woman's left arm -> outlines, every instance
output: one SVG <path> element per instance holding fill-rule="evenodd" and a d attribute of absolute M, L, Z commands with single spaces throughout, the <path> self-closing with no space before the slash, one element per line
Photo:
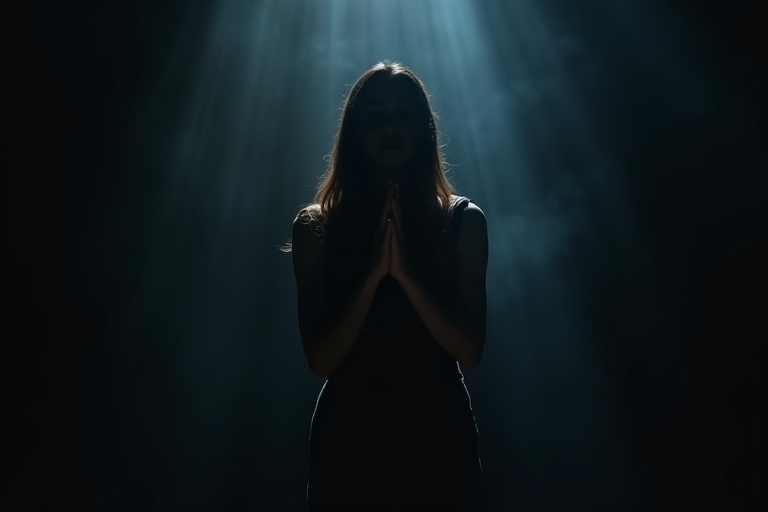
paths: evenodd
<path fill-rule="evenodd" d="M 413 272 L 406 270 L 395 276 L 422 320 L 436 341 L 466 369 L 470 369 L 480 363 L 486 336 L 486 317 L 487 313 L 486 276 L 488 253 L 487 222 L 483 211 L 470 202 L 464 211 L 460 222 L 456 253 L 457 290 L 454 296 L 459 298 L 455 308 L 451 308 L 445 301 L 446 297 L 440 297 L 431 290 Z"/>

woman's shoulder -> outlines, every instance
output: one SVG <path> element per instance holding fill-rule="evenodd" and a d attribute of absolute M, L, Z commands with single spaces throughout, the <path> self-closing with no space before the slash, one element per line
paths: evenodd
<path fill-rule="evenodd" d="M 297 215 L 297 219 L 314 218 L 321 216 L 322 212 L 320 205 L 316 203 L 306 204 L 301 206 Z"/>
<path fill-rule="evenodd" d="M 316 222 L 326 223 L 327 217 L 327 212 L 324 211 L 319 204 L 314 203 L 301 206 L 298 212 L 295 220 L 303 223 Z"/>
<path fill-rule="evenodd" d="M 307 237 L 314 236 L 318 236 L 323 237 L 325 232 L 326 216 L 319 204 L 309 204 L 301 207 L 293 222 L 294 236 L 298 235 Z"/>
<path fill-rule="evenodd" d="M 464 196 L 455 194 L 451 194 L 449 201 L 449 209 L 452 210 L 458 207 L 464 206 L 466 204 L 471 200 Z"/>
<path fill-rule="evenodd" d="M 449 220 L 454 219 L 452 218 L 463 216 L 464 212 L 471 209 L 479 209 L 476 204 L 473 203 L 471 199 L 465 196 L 455 194 L 451 194 L 446 214 Z"/>
<path fill-rule="evenodd" d="M 449 210 L 452 212 L 458 209 L 469 211 L 473 211 L 471 215 L 475 216 L 479 215 L 483 215 L 482 209 L 471 199 L 465 196 L 453 194 L 452 193 L 450 197 Z"/>
<path fill-rule="evenodd" d="M 481 208 L 468 197 L 459 195 L 452 194 L 448 210 L 446 230 L 451 230 L 460 231 L 469 229 L 473 231 L 484 229 L 486 222 L 485 214 Z"/>

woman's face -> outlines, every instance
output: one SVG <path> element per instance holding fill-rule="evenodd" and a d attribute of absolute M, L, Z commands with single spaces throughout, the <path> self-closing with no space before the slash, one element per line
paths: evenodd
<path fill-rule="evenodd" d="M 420 125 L 427 121 L 420 119 L 417 92 L 408 77 L 375 77 L 368 83 L 365 91 L 358 100 L 360 104 L 359 132 L 365 155 L 380 179 L 388 181 L 399 179 L 404 168 L 413 158 L 417 150 L 419 135 L 424 128 Z"/>

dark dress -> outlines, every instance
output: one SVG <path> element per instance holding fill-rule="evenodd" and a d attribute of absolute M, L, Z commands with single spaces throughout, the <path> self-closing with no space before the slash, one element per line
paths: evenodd
<path fill-rule="evenodd" d="M 387 276 L 381 280 L 368 315 L 355 346 L 323 387 L 319 395 L 311 424 L 308 455 L 309 467 L 307 498 L 309 511 L 430 510 L 478 510 L 482 472 L 478 450 L 478 433 L 469 395 L 457 362 L 434 340 L 397 281 Z M 439 239 L 445 254 L 454 255 L 460 216 L 469 199 L 453 195 L 450 212 Z M 454 264 L 452 257 L 446 259 L 436 274 L 441 282 L 433 283 L 444 297 L 450 297 Z M 341 285 L 329 291 L 331 307 L 340 305 L 335 299 L 349 291 Z"/>

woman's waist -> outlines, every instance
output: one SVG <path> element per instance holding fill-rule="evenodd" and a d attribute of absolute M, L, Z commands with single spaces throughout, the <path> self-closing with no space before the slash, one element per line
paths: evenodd
<path fill-rule="evenodd" d="M 368 364 L 364 361 L 347 361 L 347 364 L 339 368 L 328 380 L 328 386 L 339 393 L 349 394 L 398 393 L 419 393 L 436 394 L 459 390 L 464 387 L 463 376 L 456 365 L 455 369 L 448 364 L 438 364 L 415 366 L 411 366 L 400 364 Z"/>
<path fill-rule="evenodd" d="M 329 393 L 318 401 L 316 414 L 313 420 L 313 431 L 318 432 L 328 432 L 343 436 L 377 439 L 415 437 L 435 432 L 470 426 L 474 426 L 474 418 L 467 392 L 438 395 L 422 395 L 415 389 L 413 393 L 391 393 L 381 396 L 358 397 L 354 399 Z"/>
<path fill-rule="evenodd" d="M 472 412 L 463 415 L 454 413 L 443 415 L 404 417 L 388 415 L 372 418 L 340 418 L 328 417 L 314 425 L 312 438 L 316 439 L 328 435 L 347 438 L 372 440 L 415 439 L 429 437 L 443 433 L 469 431 L 477 428 Z"/>
<path fill-rule="evenodd" d="M 390 381 L 395 380 L 412 382 L 445 380 L 451 381 L 463 378 L 456 361 L 427 334 L 419 336 L 409 332 L 394 333 L 388 336 L 380 331 L 374 335 L 361 336 L 333 375 L 332 380 L 352 380 L 359 384 L 371 381 Z"/>
<path fill-rule="evenodd" d="M 328 416 L 338 421 L 350 423 L 361 422 L 366 424 L 389 423 L 393 420 L 402 421 L 415 418 L 423 420 L 437 419 L 455 416 L 460 416 L 472 409 L 468 392 L 462 381 L 451 382 L 413 383 L 392 380 L 366 386 L 328 381 L 318 400 L 317 411 L 320 416 Z"/>

